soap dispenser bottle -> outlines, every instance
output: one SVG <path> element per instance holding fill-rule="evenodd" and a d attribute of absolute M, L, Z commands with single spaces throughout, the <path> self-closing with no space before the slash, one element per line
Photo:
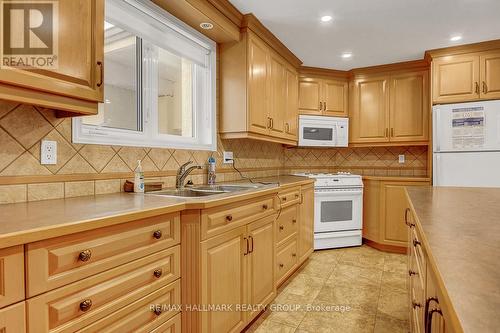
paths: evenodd
<path fill-rule="evenodd" d="M 211 156 L 208 160 L 208 184 L 211 185 L 215 185 L 216 181 L 216 163 L 215 158 Z"/>
<path fill-rule="evenodd" d="M 137 161 L 138 164 L 134 172 L 134 192 L 137 193 L 144 193 L 144 175 L 141 163 L 141 159 Z"/>

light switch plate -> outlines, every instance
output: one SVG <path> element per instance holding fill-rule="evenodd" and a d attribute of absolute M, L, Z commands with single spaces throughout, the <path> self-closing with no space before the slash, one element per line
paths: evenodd
<path fill-rule="evenodd" d="M 402 154 L 400 155 L 399 156 L 399 161 L 398 159 L 399 164 L 404 164 L 405 162 L 405 156 L 406 155 Z"/>
<path fill-rule="evenodd" d="M 223 154 L 223 163 L 226 164 L 233 164 L 233 152 L 228 151 L 224 151 Z"/>
<path fill-rule="evenodd" d="M 57 164 L 57 141 L 42 140 L 41 145 L 41 153 L 40 160 L 42 165 L 53 165 Z"/>

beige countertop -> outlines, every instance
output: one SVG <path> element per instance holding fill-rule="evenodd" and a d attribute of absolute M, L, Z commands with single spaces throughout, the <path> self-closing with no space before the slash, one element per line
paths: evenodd
<path fill-rule="evenodd" d="M 0 248 L 27 243 L 49 238 L 130 221 L 137 219 L 175 212 L 187 209 L 202 209 L 222 205 L 263 195 L 275 193 L 288 187 L 308 184 L 312 184 L 314 180 L 304 177 L 288 176 L 262 178 L 257 180 L 271 184 L 264 184 L 259 188 L 198 198 L 177 198 L 148 194 L 120 193 L 60 199 L 31 202 L 0 205 Z"/>
<path fill-rule="evenodd" d="M 439 274 L 450 301 L 465 332 L 498 332 L 500 324 L 500 188 L 462 188 L 440 187 L 408 187 L 407 192 L 417 217 L 417 227 L 421 228 L 424 244 L 430 251 L 429 260 Z"/>
<path fill-rule="evenodd" d="M 420 182 L 430 182 L 432 178 L 426 177 L 421 177 L 401 176 L 363 176 L 361 177 L 365 180 L 371 180 L 390 181 L 411 182 L 411 181 Z"/>

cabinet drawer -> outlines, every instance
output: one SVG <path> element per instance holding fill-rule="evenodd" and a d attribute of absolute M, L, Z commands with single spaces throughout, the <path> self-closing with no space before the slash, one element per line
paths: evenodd
<path fill-rule="evenodd" d="M 151 331 L 149 332 L 152 333 L 181 333 L 181 314 L 180 314 L 175 315 L 175 316 Z"/>
<path fill-rule="evenodd" d="M 282 210 L 281 214 L 277 220 L 276 227 L 276 239 L 277 245 L 281 245 L 285 241 L 297 232 L 298 219 L 299 215 L 299 205 L 293 205 Z"/>
<path fill-rule="evenodd" d="M 180 213 L 152 217 L 136 221 L 60 237 L 33 243 L 27 245 L 27 293 L 30 298 L 41 293 L 76 281 L 86 277 L 90 276 L 172 246 L 180 242 Z"/>
<path fill-rule="evenodd" d="M 23 245 L 0 249 L 0 308 L 14 303 L 24 299 L 24 256 Z"/>
<path fill-rule="evenodd" d="M 266 196 L 242 202 L 238 202 L 228 205 L 202 210 L 201 215 L 201 234 L 202 240 L 215 236 L 229 230 L 249 223 L 253 221 L 272 214 L 276 212 L 274 205 L 274 196 Z"/>
<path fill-rule="evenodd" d="M 295 268 L 297 261 L 297 242 L 296 238 L 292 238 L 289 242 L 286 243 L 278 249 L 277 255 L 276 266 L 276 277 L 277 285 L 280 285 L 288 276 Z"/>
<path fill-rule="evenodd" d="M 176 246 L 169 249 L 161 251 L 88 278 L 32 298 L 27 301 L 29 332 L 57 332 L 74 331 L 84 328 L 100 319 L 115 313 L 120 309 L 132 303 L 154 291 L 172 282 L 180 276 L 180 246 Z"/>
<path fill-rule="evenodd" d="M 416 229 L 416 227 L 412 227 L 410 233 L 411 237 L 409 246 L 415 259 L 419 275 L 422 280 L 422 287 L 425 283 L 425 272 L 426 264 L 425 255 L 422 247 L 421 240 Z"/>
<path fill-rule="evenodd" d="M 96 322 L 77 332 L 80 333 L 89 333 L 93 332 L 106 333 L 124 333 L 128 332 L 132 333 L 161 332 L 165 332 L 180 333 L 180 313 L 176 311 L 181 303 L 181 291 L 180 280 L 177 281 L 156 290 L 146 296 L 131 304 L 126 306 L 115 313 Z M 153 305 L 158 307 L 157 309 L 162 311 L 157 314 L 154 311 Z"/>
<path fill-rule="evenodd" d="M 25 307 L 25 302 L 21 302 L 2 309 L 0 309 L 0 332 L 5 333 L 22 333 L 26 332 Z"/>
<path fill-rule="evenodd" d="M 298 204 L 300 201 L 300 188 L 295 188 L 293 189 L 281 192 L 278 194 L 280 199 L 281 205 L 282 209 L 291 205 Z"/>

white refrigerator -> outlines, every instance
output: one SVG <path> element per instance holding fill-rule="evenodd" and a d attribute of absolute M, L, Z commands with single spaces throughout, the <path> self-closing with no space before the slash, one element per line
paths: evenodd
<path fill-rule="evenodd" d="M 473 102 L 457 104 L 437 105 L 433 107 L 433 186 L 493 187 L 500 187 L 500 100 L 492 101 Z"/>

